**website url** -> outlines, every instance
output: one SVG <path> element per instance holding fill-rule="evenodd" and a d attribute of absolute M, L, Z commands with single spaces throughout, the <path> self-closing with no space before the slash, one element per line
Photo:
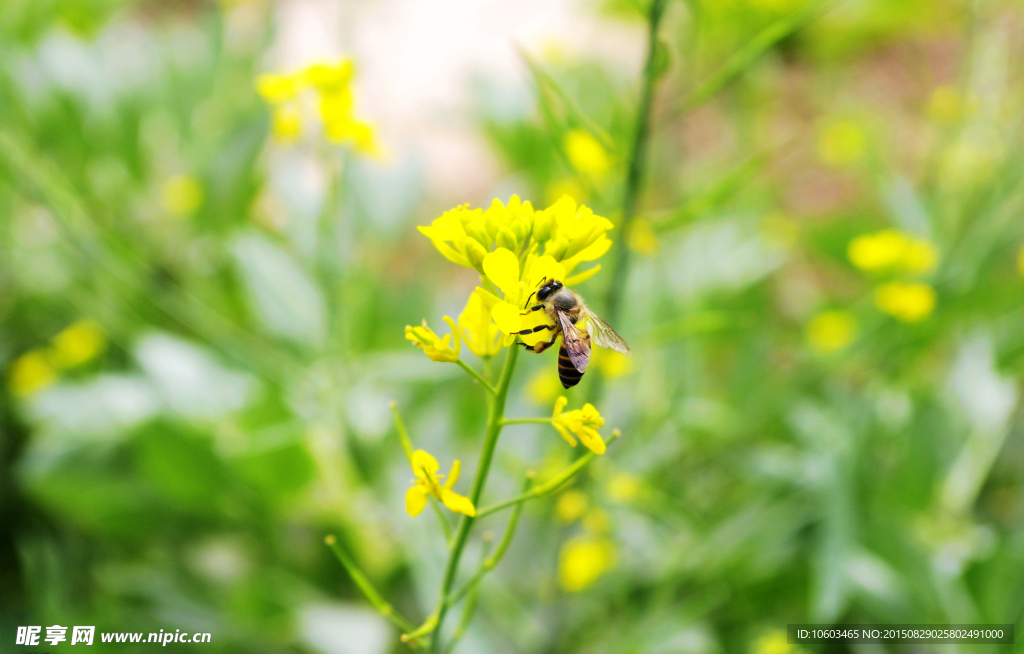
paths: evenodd
<path fill-rule="evenodd" d="M 99 641 L 103 643 L 151 643 L 165 646 L 171 643 L 211 643 L 211 634 L 206 632 L 189 632 L 178 629 L 171 631 L 162 629 L 158 632 L 99 632 Z M 51 646 L 68 641 L 69 626 L 53 625 L 47 627 L 37 626 L 18 626 L 15 645 L 38 646 L 43 642 Z M 70 627 L 70 645 L 93 645 L 96 632 L 95 626 L 76 626 Z"/>
<path fill-rule="evenodd" d="M 152 632 L 147 634 L 143 633 L 100 633 L 100 641 L 106 643 L 138 643 L 142 642 L 153 643 L 161 643 L 163 647 L 170 643 L 211 643 L 211 634 L 197 632 L 190 635 L 189 632 L 166 632 L 156 633 Z M 142 640 L 145 635 L 146 640 Z"/>

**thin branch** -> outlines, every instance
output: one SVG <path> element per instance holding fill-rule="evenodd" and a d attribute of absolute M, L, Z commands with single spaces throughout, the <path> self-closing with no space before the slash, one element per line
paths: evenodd
<path fill-rule="evenodd" d="M 552 422 L 552 418 L 548 417 L 549 418 L 523 418 L 503 419 L 501 422 L 502 426 L 521 424 L 549 424 Z"/>
<path fill-rule="evenodd" d="M 472 377 L 486 388 L 492 395 L 497 393 L 497 389 L 490 384 L 486 379 L 472 368 L 462 361 L 460 360 L 455 362 Z"/>
<path fill-rule="evenodd" d="M 350 577 L 371 604 L 386 618 L 404 632 L 410 632 L 413 628 L 412 624 L 395 612 L 391 604 L 387 602 L 373 586 L 368 579 L 340 545 L 334 535 L 327 535 L 324 542 L 329 546 Z"/>

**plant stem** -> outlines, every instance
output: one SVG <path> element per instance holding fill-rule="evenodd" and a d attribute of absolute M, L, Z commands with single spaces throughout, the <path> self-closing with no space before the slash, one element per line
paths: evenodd
<path fill-rule="evenodd" d="M 618 229 L 617 247 L 612 265 L 610 285 L 606 298 L 605 317 L 612 325 L 616 321 L 625 285 L 625 275 L 628 267 L 629 251 L 625 241 L 636 212 L 644 171 L 654 89 L 659 72 L 656 67 L 659 28 L 667 0 L 651 0 L 648 16 L 648 40 L 641 92 L 623 200 L 621 224 Z"/>
<path fill-rule="evenodd" d="M 497 390 L 481 375 L 468 365 L 459 359 L 456 363 L 472 377 L 480 383 L 492 394 L 496 394 Z"/>
<path fill-rule="evenodd" d="M 553 420 L 549 417 L 547 418 L 523 418 L 503 419 L 500 424 L 503 426 L 519 424 L 550 424 Z"/>
<path fill-rule="evenodd" d="M 508 349 L 505 362 L 499 378 L 493 401 L 490 408 L 483 445 L 470 492 L 470 500 L 476 507 L 484 490 L 498 439 L 501 433 L 503 416 L 508 391 L 519 348 L 513 347 Z M 430 650 L 431 654 L 441 653 L 442 628 L 448 605 L 447 599 L 456 578 L 460 559 L 474 521 L 473 517 L 462 515 L 450 552 L 443 579 L 437 612 L 436 624 Z"/>
<path fill-rule="evenodd" d="M 366 577 L 337 541 L 336 536 L 328 535 L 325 539 L 325 543 L 330 547 L 353 581 L 372 605 L 387 619 L 397 626 L 404 632 L 412 631 L 413 627 L 409 622 L 394 612 L 393 608 L 379 593 L 372 585 Z"/>

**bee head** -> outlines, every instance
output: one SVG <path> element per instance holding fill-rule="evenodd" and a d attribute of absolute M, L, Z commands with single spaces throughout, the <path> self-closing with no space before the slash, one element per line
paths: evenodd
<path fill-rule="evenodd" d="M 539 301 L 544 301 L 552 294 L 563 288 L 563 284 L 558 281 L 552 280 L 542 284 L 537 292 L 536 296 Z"/>

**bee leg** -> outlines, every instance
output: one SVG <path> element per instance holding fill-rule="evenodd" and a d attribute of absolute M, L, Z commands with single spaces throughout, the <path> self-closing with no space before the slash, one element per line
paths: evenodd
<path fill-rule="evenodd" d="M 558 333 L 555 333 L 550 341 L 546 342 L 540 342 L 534 345 L 532 349 L 533 353 L 540 353 L 544 351 L 550 347 L 556 342 L 559 335 Z"/>
<path fill-rule="evenodd" d="M 524 304 L 527 305 L 529 305 L 530 300 L 533 298 L 536 292 L 537 291 L 533 291 L 530 295 L 527 300 Z"/>
<path fill-rule="evenodd" d="M 554 330 L 554 325 L 541 325 L 534 328 L 524 330 L 516 332 L 512 332 L 513 335 L 526 335 L 541 331 L 545 329 L 549 329 Z"/>
<path fill-rule="evenodd" d="M 531 307 L 527 310 L 521 313 L 520 315 L 523 316 L 528 315 L 533 312 L 540 310 L 544 308 L 544 305 L 536 305 L 532 307 Z"/>

